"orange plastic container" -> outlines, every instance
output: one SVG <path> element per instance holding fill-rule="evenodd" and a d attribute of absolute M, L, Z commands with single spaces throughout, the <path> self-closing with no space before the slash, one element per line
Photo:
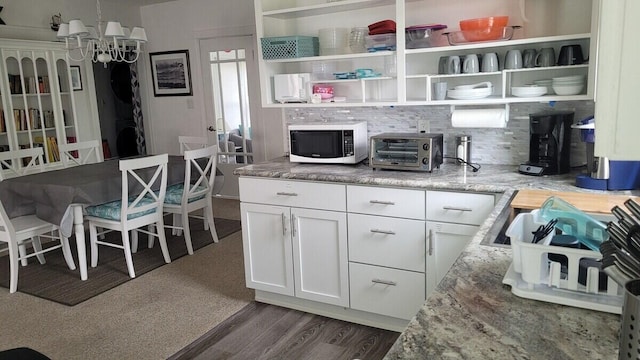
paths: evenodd
<path fill-rule="evenodd" d="M 461 20 L 459 23 L 462 31 L 473 31 L 477 30 L 482 31 L 493 28 L 502 28 L 506 26 L 508 22 L 509 18 L 508 16 L 494 16 L 488 17 Z"/>

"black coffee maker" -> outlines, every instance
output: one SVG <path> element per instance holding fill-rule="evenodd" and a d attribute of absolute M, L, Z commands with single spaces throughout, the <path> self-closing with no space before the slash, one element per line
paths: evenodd
<path fill-rule="evenodd" d="M 548 111 L 531 114 L 529 115 L 530 119 L 530 136 L 529 161 L 525 164 L 520 165 L 518 172 L 529 175 L 551 175 L 568 173 L 570 169 L 571 126 L 573 122 L 574 112 L 568 111 Z"/>

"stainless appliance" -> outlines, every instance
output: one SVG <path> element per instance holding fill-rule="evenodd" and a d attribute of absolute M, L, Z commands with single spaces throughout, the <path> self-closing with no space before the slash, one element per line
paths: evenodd
<path fill-rule="evenodd" d="M 346 164 L 356 164 L 367 158 L 367 126 L 366 122 L 341 122 L 336 123 L 302 124 L 289 126 L 290 161 L 304 163 L 323 163 Z"/>
<path fill-rule="evenodd" d="M 311 73 L 297 73 L 295 74 L 277 74 L 273 76 L 274 86 L 274 93 L 275 101 L 281 103 L 295 103 L 308 102 L 312 94 L 310 81 L 311 77 Z"/>
<path fill-rule="evenodd" d="M 530 175 L 551 175 L 568 173 L 570 169 L 571 123 L 573 122 L 574 112 L 566 111 L 552 111 L 530 114 L 530 137 L 529 160 L 526 164 L 520 165 L 519 172 Z"/>
<path fill-rule="evenodd" d="M 435 169 L 438 169 L 443 160 L 443 134 L 419 133 L 384 133 L 370 137 L 369 166 L 375 169 L 383 169 L 425 171 L 430 172 Z"/>

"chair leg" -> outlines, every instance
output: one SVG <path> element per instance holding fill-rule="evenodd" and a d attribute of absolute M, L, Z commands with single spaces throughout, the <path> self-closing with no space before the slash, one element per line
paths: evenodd
<path fill-rule="evenodd" d="M 171 261 L 168 249 L 164 227 L 164 223 L 162 218 L 160 218 L 160 219 L 156 224 L 157 233 L 159 240 L 159 241 L 165 262 L 166 263 L 170 263 Z"/>
<path fill-rule="evenodd" d="M 90 223 L 89 228 L 90 236 L 91 258 L 91 267 L 95 267 L 97 266 L 98 258 L 98 251 L 97 236 L 98 238 L 96 226 Z"/>
<path fill-rule="evenodd" d="M 132 253 L 137 253 L 138 245 L 138 234 L 137 230 L 133 229 L 132 231 L 131 229 L 132 234 L 131 239 L 131 249 Z"/>
<path fill-rule="evenodd" d="M 151 235 L 149 235 L 148 238 L 148 247 L 149 249 L 153 248 L 154 244 L 154 241 L 155 237 Z M 155 224 L 152 224 L 148 226 L 148 231 L 151 233 L 156 233 L 155 226 Z"/>
<path fill-rule="evenodd" d="M 190 232 L 189 221 L 189 215 L 185 210 L 181 215 L 182 224 L 183 228 L 182 228 L 184 235 L 186 245 L 187 249 L 189 255 L 193 255 L 193 249 Z"/>
<path fill-rule="evenodd" d="M 72 255 L 70 247 L 68 238 L 64 237 L 65 236 L 60 235 L 60 239 L 62 246 L 62 252 L 68 267 L 72 270 L 75 270 L 76 268 Z"/>
<path fill-rule="evenodd" d="M 122 243 L 123 245 L 125 258 L 129 274 L 131 278 L 135 278 L 135 273 L 134 269 L 133 264 L 131 249 L 129 238 L 129 232 L 127 231 L 123 231 L 121 232 L 122 236 Z"/>
<path fill-rule="evenodd" d="M 46 262 L 44 255 L 42 252 L 42 247 L 41 243 L 40 238 L 39 236 L 34 236 L 32 239 L 32 245 L 37 258 L 40 264 L 45 264 Z"/>
<path fill-rule="evenodd" d="M 20 259 L 20 262 L 22 266 L 27 266 L 28 264 L 28 258 L 25 256 L 29 255 L 27 253 L 26 246 L 24 243 L 20 243 L 18 246 L 18 251 Z"/>
<path fill-rule="evenodd" d="M 8 245 L 10 265 L 10 288 L 9 286 L 10 293 L 15 293 L 17 290 L 19 263 L 18 259 L 19 253 L 18 246 L 16 242 L 9 241 Z"/>
<path fill-rule="evenodd" d="M 180 214 L 174 213 L 172 216 L 172 223 L 174 227 L 173 229 L 172 227 L 172 235 L 177 236 L 181 236 L 183 231 L 179 228 L 182 227 L 182 226 Z"/>
<path fill-rule="evenodd" d="M 205 218 L 206 216 L 205 223 L 209 223 L 209 229 L 211 233 L 214 243 L 218 243 L 220 241 L 219 240 L 215 226 L 213 214 L 213 210 L 211 206 L 207 206 L 205 209 Z"/>

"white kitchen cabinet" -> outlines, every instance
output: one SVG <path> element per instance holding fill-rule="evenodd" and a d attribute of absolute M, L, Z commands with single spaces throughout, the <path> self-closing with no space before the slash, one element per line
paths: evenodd
<path fill-rule="evenodd" d="M 57 145 L 92 139 L 80 137 L 81 127 L 91 127 L 99 122 L 96 114 L 85 113 L 97 110 L 94 99 L 81 107 L 87 112 L 78 113 L 76 106 L 76 96 L 71 86 L 70 64 L 66 56 L 63 44 L 46 42 L 10 40 L 0 40 L 0 91 L 2 98 L 0 105 L 0 151 L 15 150 L 23 148 L 43 147 L 45 168 L 50 169 L 62 166 Z M 85 91 L 94 91 L 92 80 L 85 79 Z M 91 129 L 85 130 L 84 134 L 90 133 Z M 79 118 L 85 119 L 81 125 Z M 79 67 L 84 68 L 83 62 Z"/>
<path fill-rule="evenodd" d="M 345 208 L 344 185 L 325 184 L 246 178 L 240 178 L 240 191 L 246 286 L 259 290 L 340 306 L 349 306 L 346 213 L 326 209 Z M 306 208 L 291 207 L 292 203 L 306 206 Z M 335 203 L 326 199 L 338 199 Z"/>
<path fill-rule="evenodd" d="M 640 123 L 638 119 L 637 97 L 640 75 L 640 67 L 638 63 L 640 56 L 640 43 L 637 38 L 640 28 L 640 2 L 632 0 L 598 1 L 600 14 L 598 30 L 599 41 L 597 65 L 597 87 L 595 107 L 596 130 L 595 155 L 607 157 L 612 160 L 640 160 L 640 150 L 637 139 L 640 132 Z"/>
<path fill-rule="evenodd" d="M 590 11 L 581 11 L 578 17 L 557 19 L 549 14 L 565 14 L 565 9 L 585 5 L 574 0 L 563 0 L 552 2 L 527 2 L 525 6 L 531 15 L 526 22 L 522 21 L 518 7 L 496 0 L 485 6 L 497 8 L 501 13 L 510 12 L 510 25 L 523 25 L 523 29 L 517 29 L 513 40 L 474 43 L 417 49 L 406 49 L 404 31 L 396 31 L 396 50 L 365 53 L 352 53 L 347 49 L 339 55 L 307 56 L 283 59 L 263 59 L 261 39 L 267 37 L 298 36 L 318 36 L 319 29 L 335 27 L 351 28 L 363 27 L 385 19 L 395 20 L 397 29 L 412 25 L 439 22 L 449 25 L 448 31 L 458 31 L 457 22 L 462 19 L 485 16 L 483 5 L 453 2 L 443 5 L 440 1 L 384 0 L 345 0 L 330 2 L 323 0 L 288 1 L 282 0 L 254 0 L 259 57 L 260 83 L 263 107 L 379 106 L 384 105 L 467 105 L 474 104 L 485 105 L 540 101 L 568 101 L 593 99 L 595 86 L 595 61 L 580 65 L 511 70 L 502 70 L 492 73 L 438 75 L 438 59 L 443 56 L 491 52 L 497 52 L 502 63 L 506 52 L 511 49 L 520 49 L 553 47 L 557 56 L 562 45 L 580 44 L 586 57 L 594 52 L 597 43 L 591 19 L 587 16 Z M 335 96 L 346 96 L 346 102 L 313 104 L 277 103 L 274 99 L 272 80 L 275 74 L 301 73 L 312 73 L 311 85 L 321 83 L 333 86 Z M 588 80 L 583 91 L 576 95 L 548 95 L 532 98 L 511 96 L 511 87 L 530 84 L 534 81 L 568 75 L 587 75 Z M 449 87 L 491 81 L 495 92 L 488 98 L 472 100 L 433 100 L 431 88 L 434 82 L 447 82 Z M 337 80 L 330 76 L 335 72 L 352 72 L 359 68 L 372 69 L 381 75 L 373 78 Z M 385 64 L 395 64 L 391 73 Z M 318 69 L 326 69 L 326 74 L 318 73 Z"/>

